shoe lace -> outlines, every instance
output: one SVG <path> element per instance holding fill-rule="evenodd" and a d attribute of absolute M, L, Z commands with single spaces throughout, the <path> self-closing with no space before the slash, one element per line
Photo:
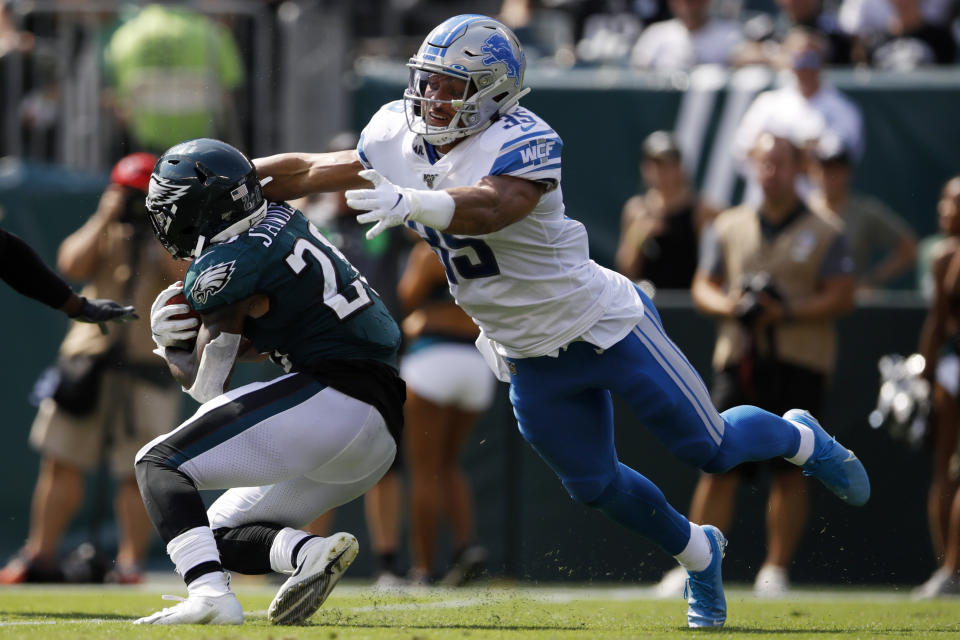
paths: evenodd
<path fill-rule="evenodd" d="M 692 593 L 696 604 L 702 605 L 711 601 L 714 596 L 714 590 L 710 581 L 699 579 L 689 573 L 684 585 L 683 598 L 687 600 Z"/>
<path fill-rule="evenodd" d="M 184 602 L 186 601 L 186 598 L 176 595 L 168 594 L 164 594 L 160 597 L 164 600 L 171 601 L 175 601 L 179 604 L 174 605 L 170 607 L 166 607 L 162 609 L 161 614 L 165 614 L 171 612 L 178 607 Z"/>
<path fill-rule="evenodd" d="M 848 453 L 848 450 L 840 445 L 834 436 L 829 441 L 823 449 L 815 459 L 811 458 L 802 468 L 802 476 L 809 477 L 817 475 L 820 471 L 824 463 L 830 458 L 837 447 L 840 447 L 844 453 Z M 848 485 L 847 478 L 841 474 L 836 478 L 831 478 L 831 481 L 837 482 L 843 486 Z"/>

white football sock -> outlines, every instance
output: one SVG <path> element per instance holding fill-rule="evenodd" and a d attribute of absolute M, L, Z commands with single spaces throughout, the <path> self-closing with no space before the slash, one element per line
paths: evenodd
<path fill-rule="evenodd" d="M 683 567 L 689 571 L 696 572 L 702 571 L 708 567 L 712 559 L 712 552 L 710 544 L 706 534 L 700 525 L 690 522 L 690 538 L 685 548 L 675 558 Z"/>
<path fill-rule="evenodd" d="M 220 563 L 220 556 L 212 530 L 208 527 L 201 526 L 189 530 L 172 539 L 167 545 L 167 551 L 175 565 L 177 573 L 184 577 L 193 567 L 209 562 Z M 217 596 L 229 592 L 228 575 L 222 571 L 212 571 L 197 578 L 187 585 L 188 593 L 192 595 L 202 595 Z"/>
<path fill-rule="evenodd" d="M 291 574 L 295 569 L 294 560 L 292 556 L 294 550 L 299 543 L 306 538 L 312 535 L 306 532 L 288 527 L 285 527 L 279 531 L 275 537 L 270 549 L 270 564 L 272 569 L 277 572 Z"/>
<path fill-rule="evenodd" d="M 794 456 L 785 458 L 788 462 L 800 466 L 807 462 L 814 450 L 815 436 L 811 428 L 798 422 L 787 420 L 800 432 L 800 444 L 797 452 Z"/>
<path fill-rule="evenodd" d="M 166 549 L 168 554 L 174 563 L 178 574 L 185 576 L 190 569 L 206 562 L 220 562 L 220 556 L 212 530 L 208 527 L 201 526 L 189 530 L 177 536 L 168 543 Z"/>
<path fill-rule="evenodd" d="M 187 586 L 188 596 L 201 596 L 216 597 L 224 595 L 230 592 L 230 587 L 229 574 L 224 571 L 214 571 L 202 575 L 193 581 Z"/>

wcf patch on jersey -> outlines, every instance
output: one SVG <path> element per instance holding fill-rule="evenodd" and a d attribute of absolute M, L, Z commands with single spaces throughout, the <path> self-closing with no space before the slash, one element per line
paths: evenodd
<path fill-rule="evenodd" d="M 235 269 L 235 260 L 233 261 L 220 263 L 209 267 L 203 270 L 197 277 L 191 290 L 191 295 L 198 303 L 202 305 L 206 304 L 210 296 L 215 295 L 224 289 L 229 281 Z"/>

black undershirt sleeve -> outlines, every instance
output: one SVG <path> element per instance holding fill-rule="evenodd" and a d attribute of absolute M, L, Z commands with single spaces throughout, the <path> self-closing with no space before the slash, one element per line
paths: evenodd
<path fill-rule="evenodd" d="M 45 263 L 36 252 L 19 237 L 0 228 L 0 278 L 21 294 L 39 301 L 55 309 L 60 309 L 67 301 L 72 293 L 70 286 Z"/>

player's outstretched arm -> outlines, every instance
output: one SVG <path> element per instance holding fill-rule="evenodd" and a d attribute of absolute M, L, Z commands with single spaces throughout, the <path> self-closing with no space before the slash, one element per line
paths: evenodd
<path fill-rule="evenodd" d="M 79 322 L 92 323 L 99 323 L 105 332 L 103 325 L 107 322 L 121 323 L 139 319 L 133 306 L 124 305 L 108 299 L 89 299 L 78 295 L 75 302 L 71 299 L 64 305 L 63 309 L 71 319 Z"/>
<path fill-rule="evenodd" d="M 367 233 L 367 239 L 374 237 L 385 230 L 411 220 L 435 229 L 463 235 L 481 235 L 497 231 L 523 218 L 532 211 L 547 188 L 545 184 L 508 176 L 487 176 L 473 186 L 459 187 L 436 191 L 406 188 L 395 185 L 374 170 L 365 170 L 359 175 L 374 184 L 372 188 L 350 190 L 346 193 L 347 203 L 352 208 L 365 212 L 356 217 L 361 224 L 376 223 Z"/>
<path fill-rule="evenodd" d="M 285 153 L 252 160 L 261 181 L 271 178 L 264 186 L 264 194 L 267 199 L 273 201 L 282 201 L 295 199 L 312 193 L 340 191 L 369 184 L 357 175 L 364 168 L 355 149 L 324 153 Z"/>
<path fill-rule="evenodd" d="M 470 235 L 480 235 L 497 231 L 524 218 L 534 209 L 548 187 L 544 183 L 508 176 L 487 176 L 471 187 L 456 187 L 448 190 L 456 205 L 454 217 L 446 231 L 453 234 Z"/>

